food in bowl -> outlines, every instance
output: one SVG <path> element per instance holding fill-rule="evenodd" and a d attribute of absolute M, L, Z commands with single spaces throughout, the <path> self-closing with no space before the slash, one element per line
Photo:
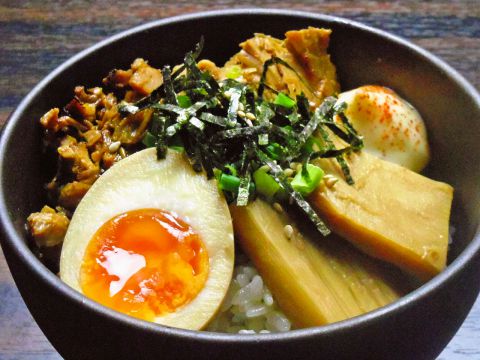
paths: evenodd
<path fill-rule="evenodd" d="M 75 97 L 65 108 L 62 116 L 59 109 L 52 109 L 41 118 L 47 142 L 57 148 L 60 160 L 57 174 L 47 187 L 57 209 L 47 207 L 27 219 L 38 246 L 63 244 L 59 276 L 74 288 L 108 306 L 132 315 L 172 326 L 201 329 L 209 322 L 211 331 L 260 331 L 290 330 L 289 320 L 278 309 L 282 309 L 295 327 L 315 326 L 343 320 L 391 303 L 404 294 L 407 280 L 370 257 L 384 260 L 423 280 L 433 277 L 445 267 L 452 188 L 370 154 L 391 137 L 390 146 L 379 147 L 384 157 L 402 151 L 401 163 L 419 171 L 429 158 L 428 142 L 421 117 L 393 91 L 375 86 L 358 89 L 370 103 L 366 113 L 381 113 L 383 117 L 373 120 L 386 127 L 359 135 L 355 127 L 365 122 L 358 97 L 336 96 L 340 90 L 334 67 L 327 52 L 330 30 L 311 28 L 287 32 L 285 41 L 259 34 L 241 44 L 242 50 L 220 68 L 208 60 L 197 61 L 202 45 L 186 55 L 183 65 L 157 70 L 141 59 L 136 59 L 129 70 L 113 70 L 104 80 L 104 88 L 75 88 Z M 239 244 L 257 270 L 239 263 L 232 282 L 233 248 L 230 226 L 230 213 Z M 156 231 L 143 231 L 169 217 L 170 224 L 162 229 L 177 239 L 174 245 L 165 246 L 168 236 L 151 237 Z M 224 231 L 214 230 L 209 238 L 199 224 L 211 220 Z M 134 242 L 139 235 L 153 248 L 147 256 Z M 192 245 L 183 246 L 186 232 L 200 235 Z M 199 179 L 210 187 L 192 185 L 190 177 Z M 331 229 L 353 244 L 355 248 L 331 233 Z M 417 227 L 418 216 L 429 226 Z M 152 273 L 146 260 L 157 262 Z M 192 287 L 193 278 L 207 276 Z M 135 219 L 123 227 L 122 219 Z M 118 302 L 110 299 L 120 293 Z M 185 167 L 188 158 L 192 168 Z M 125 263 L 128 269 L 116 267 Z"/>
<path fill-rule="evenodd" d="M 89 190 L 76 209 L 63 243 L 60 261 L 60 276 L 67 284 L 104 305 L 142 319 L 189 329 L 203 328 L 219 307 L 230 282 L 234 261 L 232 224 L 226 203 L 219 193 L 215 182 L 195 172 L 182 154 L 173 151 L 162 161 L 156 160 L 155 149 L 150 148 L 131 155 L 103 174 Z"/>

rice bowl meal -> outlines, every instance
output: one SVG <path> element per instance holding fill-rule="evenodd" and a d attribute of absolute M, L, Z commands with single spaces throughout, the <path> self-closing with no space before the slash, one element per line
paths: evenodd
<path fill-rule="evenodd" d="M 35 251 L 67 285 L 105 306 L 140 319 L 185 329 L 246 334 L 280 332 L 334 323 L 373 311 L 392 303 L 440 273 L 446 267 L 453 187 L 420 174 L 432 157 L 427 132 L 420 113 L 392 89 L 371 83 L 343 92 L 328 51 L 331 29 L 310 28 L 287 31 L 283 40 L 259 33 L 239 44 L 241 49 L 221 67 L 202 57 L 203 39 L 176 64 L 159 64 L 161 70 L 142 58 L 133 59 L 130 69 L 113 69 L 96 88 L 76 87 L 71 102 L 49 110 L 40 118 L 46 154 L 57 163 L 57 171 L 46 187 L 48 204 L 28 216 L 27 224 Z"/>

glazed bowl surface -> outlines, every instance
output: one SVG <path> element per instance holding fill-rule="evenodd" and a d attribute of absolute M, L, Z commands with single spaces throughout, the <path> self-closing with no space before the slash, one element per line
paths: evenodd
<path fill-rule="evenodd" d="M 30 311 L 42 330 L 60 354 L 66 358 L 126 358 L 233 359 L 308 358 L 329 359 L 432 359 L 441 352 L 463 322 L 480 289 L 480 186 L 480 98 L 476 90 L 453 69 L 431 54 L 408 42 L 384 32 L 344 19 L 322 15 L 280 10 L 243 9 L 192 14 L 149 23 L 118 34 L 78 54 L 57 68 L 32 90 L 11 115 L 3 131 L 0 142 L 0 209 L 3 250 L 16 283 Z M 424 285 L 389 306 L 361 316 L 326 326 L 297 330 L 279 334 L 239 335 L 198 332 L 169 328 L 131 318 L 97 304 L 71 289 L 37 259 L 29 247 L 25 219 L 30 213 L 39 209 L 45 201 L 43 186 L 51 175 L 45 166 L 41 148 L 41 130 L 36 121 L 50 108 L 68 103 L 76 85 L 95 86 L 112 68 L 127 68 L 136 57 L 142 57 L 157 67 L 181 62 L 185 53 L 194 47 L 202 34 L 206 40 L 202 56 L 221 64 L 237 51 L 240 42 L 258 32 L 280 37 L 288 30 L 304 28 L 309 26 L 324 27 L 333 29 L 329 51 L 336 66 L 343 91 L 367 84 L 377 84 L 392 88 L 416 107 L 425 119 L 432 150 L 432 160 L 426 171 L 428 176 L 451 184 L 455 189 L 452 222 L 456 230 L 449 253 L 447 269 Z"/>

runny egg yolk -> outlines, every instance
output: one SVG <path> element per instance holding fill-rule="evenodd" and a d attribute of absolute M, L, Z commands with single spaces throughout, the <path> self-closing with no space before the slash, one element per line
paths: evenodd
<path fill-rule="evenodd" d="M 80 283 L 83 293 L 88 297 L 108 307 L 141 319 L 152 321 L 158 316 L 172 312 L 191 301 L 203 288 L 208 275 L 209 266 L 207 250 L 199 237 L 187 223 L 178 218 L 175 214 L 160 209 L 142 209 L 127 212 L 116 216 L 102 225 L 90 241 L 86 249 L 80 271 Z"/>

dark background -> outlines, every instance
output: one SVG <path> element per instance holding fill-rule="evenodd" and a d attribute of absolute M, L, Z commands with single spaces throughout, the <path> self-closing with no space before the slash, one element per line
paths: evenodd
<path fill-rule="evenodd" d="M 412 41 L 437 55 L 455 68 L 478 89 L 480 89 L 480 1 L 368 1 L 364 0 L 350 1 L 243 1 L 239 0 L 199 1 L 105 1 L 0 1 L 0 127 L 4 124 L 9 114 L 34 85 L 59 64 L 74 54 L 98 41 L 123 30 L 149 21 L 181 14 L 207 10 L 252 7 L 293 9 L 346 17 L 388 31 Z M 0 250 L 0 360 L 59 359 L 58 355 L 35 324 L 19 295 Z M 480 300 L 478 300 L 471 313 L 458 333 L 439 358 L 444 360 L 480 359 Z"/>

